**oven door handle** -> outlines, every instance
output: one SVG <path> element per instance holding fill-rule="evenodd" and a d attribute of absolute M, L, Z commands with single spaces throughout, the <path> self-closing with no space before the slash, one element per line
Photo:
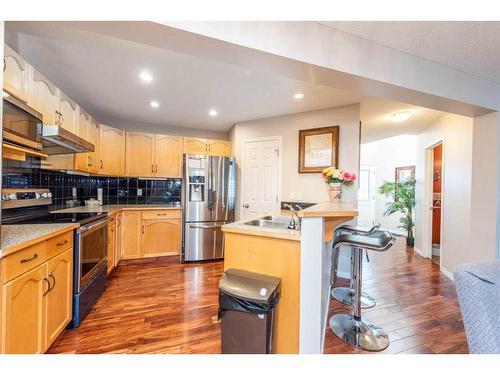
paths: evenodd
<path fill-rule="evenodd" d="M 109 216 L 107 217 L 89 225 L 82 225 L 79 229 L 79 233 L 84 233 L 91 230 L 99 228 L 103 226 L 112 219 Z"/>

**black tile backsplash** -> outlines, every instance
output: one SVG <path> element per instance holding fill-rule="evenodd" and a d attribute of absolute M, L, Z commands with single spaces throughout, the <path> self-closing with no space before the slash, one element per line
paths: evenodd
<path fill-rule="evenodd" d="M 3 159 L 2 188 L 49 188 L 52 194 L 54 208 L 61 208 L 65 207 L 65 201 L 72 198 L 72 188 L 77 188 L 77 197 L 81 202 L 92 197 L 97 198 L 97 188 L 103 188 L 103 204 L 154 204 L 181 203 L 181 179 L 149 180 L 130 178 L 94 176 L 85 176 L 69 174 L 63 172 L 40 169 L 40 159 L 28 157 L 26 162 Z M 142 196 L 137 196 L 138 189 L 142 189 Z"/>

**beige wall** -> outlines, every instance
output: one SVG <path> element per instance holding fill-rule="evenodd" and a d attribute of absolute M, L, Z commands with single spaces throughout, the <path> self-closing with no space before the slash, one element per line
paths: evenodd
<path fill-rule="evenodd" d="M 424 184 L 425 178 L 426 148 L 439 140 L 444 139 L 443 156 L 443 213 L 441 246 L 442 266 L 448 271 L 453 272 L 455 265 L 474 260 L 470 246 L 471 210 L 472 145 L 473 135 L 473 118 L 450 114 L 445 114 L 418 136 L 417 153 L 416 176 L 417 181 L 416 194 L 415 222 L 416 226 L 415 247 L 425 252 L 430 242 L 430 186 Z"/>
<path fill-rule="evenodd" d="M 306 112 L 290 115 L 243 122 L 235 124 L 231 130 L 229 135 L 239 168 L 241 168 L 242 140 L 273 136 L 282 136 L 282 186 L 281 197 L 282 201 L 291 200 L 315 202 L 328 200 L 328 193 L 327 186 L 323 181 L 320 174 L 298 174 L 298 131 L 304 129 L 340 125 L 339 140 L 340 145 L 339 154 L 339 164 L 341 168 L 357 173 L 359 164 L 359 104 L 316 111 Z M 357 187 L 353 186 L 345 190 L 345 200 L 357 202 Z M 238 197 L 240 197 L 241 173 L 238 173 Z"/>

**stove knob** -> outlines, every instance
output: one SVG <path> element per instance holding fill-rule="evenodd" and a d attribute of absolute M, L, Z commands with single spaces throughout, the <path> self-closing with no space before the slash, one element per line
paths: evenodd
<path fill-rule="evenodd" d="M 17 195 L 14 193 L 10 193 L 12 194 L 8 194 L 9 200 L 17 200 Z"/>
<path fill-rule="evenodd" d="M 40 193 L 36 192 L 35 193 L 35 197 L 36 199 L 40 199 L 42 196 Z"/>
<path fill-rule="evenodd" d="M 8 194 L 2 194 L 1 197 L 2 201 L 6 201 L 10 199 Z"/>
<path fill-rule="evenodd" d="M 47 195 L 48 198 L 51 198 L 52 196 L 51 192 L 48 192 Z"/>

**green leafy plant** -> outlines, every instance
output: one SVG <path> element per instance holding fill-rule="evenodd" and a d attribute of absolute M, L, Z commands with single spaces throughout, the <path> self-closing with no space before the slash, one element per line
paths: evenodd
<path fill-rule="evenodd" d="M 390 201 L 386 202 L 386 208 L 384 214 L 386 216 L 396 213 L 402 213 L 400 220 L 401 225 L 397 227 L 404 229 L 407 233 L 407 242 L 413 243 L 414 233 L 414 227 L 413 212 L 415 205 L 415 184 L 416 182 L 414 178 L 410 178 L 401 182 L 389 182 L 385 181 L 378 189 L 379 193 L 391 199 Z"/>

